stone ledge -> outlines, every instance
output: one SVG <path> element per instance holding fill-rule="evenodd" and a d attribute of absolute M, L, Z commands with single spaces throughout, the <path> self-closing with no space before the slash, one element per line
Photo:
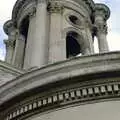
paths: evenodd
<path fill-rule="evenodd" d="M 4 111 L 5 116 L 8 120 L 12 120 L 15 119 L 21 115 L 25 116 L 31 112 L 33 114 L 35 110 L 39 109 L 40 110 L 45 110 L 58 107 L 56 105 L 57 103 L 59 108 L 60 107 L 72 104 L 76 104 L 77 102 L 82 104 L 85 102 L 89 101 L 94 102 L 102 100 L 109 100 L 119 98 L 120 90 L 120 72 L 119 74 L 120 68 L 120 52 L 113 52 L 109 53 L 99 54 L 88 56 L 77 57 L 69 60 L 63 61 L 43 67 L 44 68 L 37 69 L 21 75 L 15 79 L 6 84 L 0 88 L 0 111 Z M 14 100 L 14 103 L 10 102 Z M 41 104 L 37 104 L 40 103 L 41 101 Z M 1 118 L 4 117 L 3 115 Z M 30 105 L 31 107 L 28 106 Z M 21 110 L 22 112 L 19 111 Z"/>
<path fill-rule="evenodd" d="M 82 86 L 78 88 L 75 88 L 64 91 L 55 92 L 47 96 L 46 94 L 44 97 L 33 97 L 33 99 L 26 102 L 24 104 L 18 105 L 12 109 L 7 113 L 7 117 L 4 119 L 8 120 L 12 120 L 20 118 L 22 115 L 23 119 L 28 113 L 30 117 L 30 114 L 35 114 L 35 111 L 44 112 L 44 111 L 58 108 L 63 107 L 67 105 L 71 105 L 73 106 L 75 104 L 86 104 L 90 102 L 100 101 L 102 98 L 103 102 L 105 100 L 109 100 L 111 97 L 114 101 L 114 98 L 118 98 L 118 97 L 120 94 L 120 83 L 116 82 L 109 82 L 109 84 L 107 83 L 103 85 L 102 84 L 90 86 Z"/>
<path fill-rule="evenodd" d="M 0 105 L 1 105 L 7 101 L 21 94 L 31 90 L 35 88 L 45 86 L 49 84 L 53 84 L 57 82 L 64 82 L 65 79 L 69 79 L 77 77 L 86 76 L 94 74 L 104 73 L 111 72 L 120 71 L 120 59 L 119 61 L 120 56 L 120 52 L 111 52 L 113 53 L 98 54 L 90 56 L 87 56 L 79 57 L 65 61 L 59 62 L 58 63 L 49 65 L 40 69 L 35 70 L 24 74 L 20 76 L 8 83 L 3 86 L 1 86 L 0 91 Z M 72 82 L 72 80 L 69 81 Z"/>

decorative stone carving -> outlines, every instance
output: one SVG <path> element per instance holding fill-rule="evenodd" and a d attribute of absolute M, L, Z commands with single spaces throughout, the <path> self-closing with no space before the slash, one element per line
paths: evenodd
<path fill-rule="evenodd" d="M 106 34 L 108 33 L 108 29 L 107 24 L 103 24 L 102 26 L 102 24 L 99 24 L 94 26 L 95 27 L 96 35 L 99 33 L 99 34 L 103 34 L 101 33 Z"/>
<path fill-rule="evenodd" d="M 28 13 L 30 18 L 33 17 L 35 17 L 36 13 L 36 7 L 33 7 L 29 13 Z"/>
<path fill-rule="evenodd" d="M 48 0 L 37 0 L 38 3 L 44 3 L 48 2 Z"/>
<path fill-rule="evenodd" d="M 62 13 L 64 8 L 62 3 L 60 1 L 54 0 L 50 0 L 48 4 L 48 11 L 51 13 Z"/>
<path fill-rule="evenodd" d="M 83 29 L 87 26 L 84 26 L 87 24 L 83 21 L 85 21 L 85 17 L 81 14 L 76 12 L 69 12 L 71 13 L 67 13 L 65 16 L 68 23 L 72 25 L 72 26 L 78 28 Z M 72 21 L 72 17 L 74 17 L 73 19 Z M 76 19 L 76 20 L 75 21 L 75 19 Z"/>
<path fill-rule="evenodd" d="M 12 20 L 7 21 L 4 25 L 4 27 L 3 27 L 5 32 L 6 32 L 7 35 L 8 33 L 8 40 L 4 40 L 4 42 L 6 46 L 6 58 L 5 59 L 7 63 L 11 63 L 12 61 L 14 51 L 16 38 L 17 34 L 17 32 L 16 28 L 15 28 Z"/>
<path fill-rule="evenodd" d="M 9 112 L 8 116 L 5 118 L 8 120 L 16 119 L 23 115 L 24 114 L 28 114 L 32 111 L 40 109 L 47 108 L 47 110 L 51 109 L 51 105 L 54 110 L 54 105 L 57 104 L 55 105 L 59 104 L 59 107 L 63 105 L 65 106 L 66 105 L 77 103 L 79 100 L 79 103 L 84 104 L 82 103 L 87 102 L 94 101 L 102 99 L 100 98 L 106 99 L 110 97 L 115 97 L 119 96 L 120 87 L 119 89 L 120 83 L 113 83 L 111 84 L 106 84 L 97 86 L 95 85 L 91 87 L 87 87 L 71 89 L 64 91 L 54 93 L 49 96 L 37 98 L 36 97 L 35 100 L 33 96 L 32 100 L 27 101 L 27 103 L 18 106 L 17 104 L 16 108 Z M 42 110 L 41 112 L 43 112 Z"/>
<path fill-rule="evenodd" d="M 10 47 L 14 47 L 15 45 L 15 41 L 13 40 L 4 40 L 4 42 L 7 48 Z"/>
<path fill-rule="evenodd" d="M 5 33 L 9 35 L 11 32 L 12 31 L 15 29 L 14 25 L 12 20 L 8 20 L 4 25 L 3 28 Z"/>
<path fill-rule="evenodd" d="M 39 113 L 37 114 L 50 110 L 77 105 L 80 106 L 80 104 L 98 102 L 102 100 L 114 98 L 116 99 L 120 94 L 120 89 L 119 72 L 120 68 L 119 61 L 120 53 L 93 55 L 87 55 L 93 53 L 91 44 L 93 44 L 91 37 L 91 24 L 95 22 L 96 31 L 99 33 L 99 37 L 100 41 L 104 44 L 103 40 L 105 40 L 107 28 L 105 22 L 109 15 L 104 7 L 96 6 L 95 20 L 91 20 L 95 10 L 94 2 L 91 0 L 18 0 L 14 8 L 13 13 L 13 23 L 11 20 L 10 26 L 14 27 L 15 26 L 20 29 L 21 26 L 25 26 L 23 31 L 19 32 L 18 37 L 15 43 L 14 59 L 12 64 L 16 67 L 22 69 L 31 67 L 34 69 L 30 69 L 25 73 L 1 87 L 0 92 L 0 118 L 2 119 L 9 120 L 26 119 L 29 115 L 31 118 L 34 114 Z M 80 43 L 80 50 L 85 56 L 77 57 L 66 61 L 66 44 L 67 37 L 64 37 L 66 39 L 62 39 L 62 31 L 64 30 L 63 26 L 71 31 L 76 32 L 71 36 L 67 36 L 69 37 L 75 37 L 76 41 Z M 78 21 L 72 23 L 75 25 L 69 26 L 64 18 L 65 13 L 69 12 L 71 13 L 73 11 L 78 13 Z M 10 39 L 6 43 L 8 47 L 14 48 L 14 39 Z M 27 67 L 23 65 L 24 60 L 28 61 L 24 64 L 28 63 Z M 10 33 L 13 37 L 14 33 L 10 31 L 9 32 L 5 29 L 7 33 Z M 50 59 L 50 63 L 54 63 L 56 64 L 47 65 L 49 62 Z M 81 13 L 83 14 L 83 18 L 79 14 Z M 1 71 L 0 76 L 4 75 Z M 76 46 L 72 44 L 71 48 Z M 65 31 L 65 36 L 68 31 Z M 25 35 L 25 39 L 22 35 L 21 34 Z M 28 52 L 28 57 L 23 57 L 27 55 Z M 79 27 L 75 26 L 77 22 L 77 24 Z M 76 36 L 77 31 L 78 33 L 77 38 Z M 36 65 L 38 69 L 34 67 Z M 24 32 L 27 33 L 29 34 L 24 34 Z M 24 22 L 26 24 L 21 24 Z"/>
<path fill-rule="evenodd" d="M 10 41 L 11 41 L 11 42 L 16 40 L 17 32 L 17 31 L 14 25 L 12 20 L 7 21 L 4 25 L 3 28 L 5 32 L 8 36 L 8 41 L 7 42 Z M 6 43 L 6 44 L 7 44 L 8 43 Z"/>

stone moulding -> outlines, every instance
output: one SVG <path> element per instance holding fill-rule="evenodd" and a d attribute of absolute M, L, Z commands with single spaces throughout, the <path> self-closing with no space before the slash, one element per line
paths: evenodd
<path fill-rule="evenodd" d="M 24 12 L 24 8 L 25 8 L 31 4 L 35 4 L 36 5 L 37 4 L 37 0 L 18 0 L 15 5 L 12 12 L 12 19 L 14 22 L 15 25 L 17 20 L 18 22 L 17 18 L 18 19 L 20 18 L 17 16 L 21 16 L 17 14 L 22 12 L 19 11 L 23 10 Z M 94 6 L 95 6 L 93 1 L 91 0 L 82 0 L 82 2 L 85 4 L 82 6 L 85 6 L 88 12 L 93 11 L 94 11 Z M 70 0 L 75 2 L 77 2 L 75 3 L 81 4 L 81 1 L 78 0 Z M 47 0 L 48 2 L 49 4 L 49 0 Z M 62 0 L 60 1 L 64 2 Z M 55 0 L 52 1 L 54 2 Z M 66 3 L 68 2 L 67 0 Z M 23 11 L 22 13 L 24 13 Z"/>
<path fill-rule="evenodd" d="M 20 116 L 27 117 L 32 114 L 34 114 L 38 112 L 43 112 L 49 110 L 55 109 L 71 105 L 80 104 L 103 101 L 106 100 L 112 100 L 119 99 L 120 92 L 120 72 L 119 74 L 120 68 L 120 52 L 111 52 L 113 53 L 95 54 L 97 55 L 88 56 L 76 57 L 76 58 L 65 61 L 59 62 L 58 63 L 49 65 L 40 69 L 35 70 L 24 74 L 20 76 L 13 80 L 9 83 L 0 88 L 0 112 L 1 118 L 9 120 L 13 120 L 18 118 L 20 119 L 24 119 Z"/>
<path fill-rule="evenodd" d="M 0 61 L 0 70 L 1 70 L 5 71 L 14 75 L 20 75 L 24 73 L 26 72 L 23 70 L 18 69 L 14 67 L 9 64 L 6 63 L 2 61 Z"/>
<path fill-rule="evenodd" d="M 49 110 L 66 106 L 66 105 L 83 104 L 91 102 L 94 102 L 98 100 L 106 100 L 110 98 L 114 100 L 114 98 L 118 98 L 120 95 L 120 82 L 118 83 L 110 83 L 110 81 L 108 85 L 108 83 L 103 85 L 99 85 L 90 87 L 90 86 L 78 88 L 71 89 L 64 91 L 54 93 L 49 96 L 37 98 L 33 99 L 25 104 L 24 104 L 20 106 L 19 105 L 11 111 L 11 109 L 8 113 L 5 119 L 8 120 L 13 120 L 18 118 L 22 119 L 21 118 L 20 116 L 22 116 L 22 118 L 25 118 L 30 116 L 30 114 L 32 114 L 38 111 L 43 112 L 47 110 Z"/>

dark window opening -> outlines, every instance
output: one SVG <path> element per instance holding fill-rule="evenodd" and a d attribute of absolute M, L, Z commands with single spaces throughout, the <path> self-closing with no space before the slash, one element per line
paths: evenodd
<path fill-rule="evenodd" d="M 81 48 L 77 40 L 78 36 L 78 34 L 74 32 L 71 32 L 67 34 L 66 41 L 66 57 L 69 58 L 75 56 L 76 56 L 81 53 Z"/>
<path fill-rule="evenodd" d="M 27 40 L 28 31 L 29 25 L 29 17 L 26 17 L 22 22 L 21 29 L 20 27 L 20 32 L 23 36 L 24 34 L 25 39 Z"/>
<path fill-rule="evenodd" d="M 25 43 L 23 57 L 23 62 L 24 60 L 24 58 L 26 49 L 27 39 L 28 35 L 29 23 L 29 17 L 27 16 L 22 22 L 21 26 L 20 27 L 20 34 L 22 34 L 25 38 Z M 24 62 L 22 63 L 24 64 Z M 22 64 L 22 66 L 23 66 L 23 65 Z"/>
<path fill-rule="evenodd" d="M 80 21 L 76 16 L 72 15 L 68 17 L 70 18 L 69 19 L 73 24 L 78 25 L 80 24 Z"/>

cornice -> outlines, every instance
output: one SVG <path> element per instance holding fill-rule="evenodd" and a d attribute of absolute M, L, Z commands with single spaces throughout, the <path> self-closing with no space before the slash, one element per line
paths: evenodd
<path fill-rule="evenodd" d="M 102 33 L 106 35 L 107 35 L 108 31 L 108 28 L 106 23 L 102 24 L 95 24 L 93 27 L 93 28 L 95 35 L 101 34 Z"/>
<path fill-rule="evenodd" d="M 21 20 L 25 18 L 25 17 L 30 15 L 31 14 L 32 14 L 34 8 L 35 10 L 36 4 L 36 0 L 20 0 L 22 1 L 18 0 L 14 6 L 13 8 L 12 15 L 12 19 L 14 23 L 14 24 L 16 27 L 18 22 L 20 25 Z"/>
<path fill-rule="evenodd" d="M 15 25 L 18 17 L 18 13 L 20 13 L 21 9 L 23 10 L 26 6 L 33 3 L 38 4 L 38 1 L 41 2 L 45 2 L 42 0 L 43 1 L 40 0 L 36 1 L 38 0 L 17 0 L 17 1 L 14 6 L 12 13 L 12 19 L 14 22 Z M 88 9 L 88 12 L 93 11 L 94 11 L 94 5 L 95 7 L 93 0 L 81 0 L 83 1 L 76 0 L 72 0 L 75 2 L 81 5 L 81 3 L 85 8 L 85 6 L 89 7 L 85 9 Z M 48 0 L 48 4 L 49 2 L 49 0 Z M 82 4 L 83 2 L 85 4 Z M 53 1 L 54 3 L 54 0 Z"/>
<path fill-rule="evenodd" d="M 8 88 L 12 90 L 14 86 L 15 88 L 16 90 L 17 88 L 15 87 L 20 86 L 25 85 L 28 90 L 35 88 L 33 87 L 38 87 L 43 85 L 48 84 L 55 82 L 60 81 L 63 79 L 66 79 L 70 77 L 82 76 L 85 75 L 97 73 L 119 70 L 120 68 L 120 62 L 119 60 L 120 56 L 120 52 L 113 52 L 111 53 L 98 54 L 89 56 L 76 57 L 76 58 L 64 61 L 49 65 L 45 67 L 29 72 L 24 74 L 18 78 L 14 80 L 9 84 L 9 83 L 5 86 L 0 88 L 0 99 L 1 97 L 0 106 L 4 101 L 8 100 L 5 96 L 3 97 L 2 95 L 3 93 L 8 94 L 7 88 L 8 90 Z M 21 87 L 22 88 L 19 88 L 24 90 L 17 90 L 16 93 L 10 97 L 9 99 L 11 98 L 16 94 L 16 95 L 26 91 L 27 90 Z M 34 83 L 38 83 L 33 86 L 30 85 Z M 39 76 L 40 78 L 42 80 L 39 80 Z M 35 78 L 36 80 L 36 81 L 34 80 Z M 17 85 L 15 86 L 13 85 Z M 24 82 L 24 85 L 23 84 Z M 17 92 L 18 91 L 18 94 Z"/>
<path fill-rule="evenodd" d="M 33 100 L 27 100 L 30 102 L 25 102 L 25 103 L 13 109 L 8 112 L 8 117 L 9 115 L 14 113 L 14 115 L 11 115 L 17 117 L 21 114 L 26 114 L 28 112 L 33 111 L 37 109 L 41 109 L 41 107 L 47 107 L 50 105 L 54 106 L 56 102 L 60 102 L 60 98 L 56 97 L 56 94 L 58 97 L 61 92 L 63 96 L 64 94 L 64 99 L 63 99 L 61 104 L 59 105 L 68 105 L 69 103 L 73 104 L 77 101 L 83 103 L 87 101 L 91 101 L 96 100 L 115 98 L 119 95 L 120 85 L 119 76 L 120 78 L 119 70 L 120 72 L 120 52 L 111 52 L 113 53 L 95 54 L 97 55 L 79 57 L 65 61 L 59 62 L 58 63 L 49 65 L 40 69 L 34 70 L 27 73 L 23 74 L 0 88 L 0 111 L 3 111 L 3 106 L 7 108 L 8 110 L 8 104 L 9 102 L 11 106 L 10 100 L 14 100 L 15 103 L 15 99 L 20 100 L 15 97 L 19 96 L 21 100 L 19 101 L 23 101 L 22 93 L 24 97 L 24 100 L 26 95 L 31 95 L 28 97 L 32 97 L 32 99 Z M 34 103 L 38 105 L 38 101 L 42 102 L 39 107 L 33 109 L 33 107 L 28 108 L 29 104 L 30 106 Z M 76 97 L 76 91 L 78 90 L 82 91 L 80 98 L 79 99 L 77 95 Z M 52 97 L 52 103 L 48 103 L 48 97 Z M 16 113 L 17 109 L 18 108 L 23 110 L 20 114 L 20 112 Z M 39 94 L 44 96 L 34 97 L 35 93 Z M 34 89 L 36 89 L 38 93 L 34 92 Z M 75 85 L 80 85 L 76 88 Z M 72 87 L 72 89 L 67 87 L 70 86 Z M 44 93 L 44 92 L 49 93 L 49 95 Z M 67 98 L 69 102 L 67 104 Z M 38 88 L 40 88 L 40 92 L 39 90 Z M 29 94 L 25 93 L 29 92 Z M 61 87 L 66 86 L 63 88 Z M 43 89 L 48 88 L 45 90 Z M 52 91 L 49 90 L 52 89 Z M 64 90 L 67 89 L 69 90 Z M 33 92 L 34 94 L 31 93 Z M 97 96 L 98 93 L 98 98 Z M 73 100 L 72 98 L 73 95 Z M 13 119 L 12 117 L 10 118 Z"/>
<path fill-rule="evenodd" d="M 35 114 L 39 111 L 39 113 L 47 111 L 52 111 L 50 110 L 55 109 L 66 108 L 66 106 L 71 106 L 91 103 L 104 101 L 115 100 L 115 98 L 116 98 L 120 99 L 120 98 L 117 97 L 120 96 L 120 80 L 119 82 L 117 81 L 111 82 L 113 81 L 107 81 L 106 83 L 102 84 L 99 83 L 97 86 L 96 84 L 92 85 L 82 86 L 65 90 L 55 91 L 48 95 L 40 96 L 32 97 L 32 99 L 28 100 L 22 104 L 17 105 L 13 108 L 7 112 L 7 117 L 6 115 L 5 119 L 9 120 L 25 118 Z"/>

